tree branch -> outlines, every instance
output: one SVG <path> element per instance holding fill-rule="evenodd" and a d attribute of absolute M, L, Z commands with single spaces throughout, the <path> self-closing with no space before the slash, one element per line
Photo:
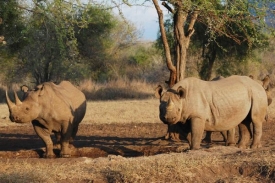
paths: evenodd
<path fill-rule="evenodd" d="M 167 66 L 170 71 L 170 78 L 168 84 L 170 88 L 173 84 L 174 85 L 176 74 L 176 67 L 173 65 L 171 56 L 170 51 L 169 45 L 167 39 L 166 33 L 164 25 L 163 15 L 162 11 L 159 6 L 157 0 L 152 0 L 157 11 L 159 19 L 159 25 L 162 39 L 164 47 L 166 58 L 166 62 Z"/>
<path fill-rule="evenodd" d="M 163 2 L 162 2 L 162 5 L 168 9 L 168 11 L 172 13 L 173 15 L 175 12 L 167 3 Z"/>

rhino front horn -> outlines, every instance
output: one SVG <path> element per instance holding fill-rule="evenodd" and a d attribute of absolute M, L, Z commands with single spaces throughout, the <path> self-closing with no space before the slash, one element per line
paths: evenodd
<path fill-rule="evenodd" d="M 17 105 L 22 104 L 22 103 L 19 98 L 16 92 L 14 90 L 15 103 Z"/>
<path fill-rule="evenodd" d="M 6 91 L 6 101 L 9 108 L 10 109 L 16 105 L 10 100 L 10 99 L 8 95 L 7 89 Z"/>
<path fill-rule="evenodd" d="M 167 110 L 173 110 L 174 108 L 174 104 L 172 100 L 170 98 L 168 101 Z"/>

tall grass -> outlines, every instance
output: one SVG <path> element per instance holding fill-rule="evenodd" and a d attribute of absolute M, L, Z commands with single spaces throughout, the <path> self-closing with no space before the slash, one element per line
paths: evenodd
<path fill-rule="evenodd" d="M 152 98 L 154 93 L 154 89 L 156 88 L 157 84 L 148 82 L 144 80 L 130 80 L 126 78 L 121 78 L 119 79 L 113 80 L 104 83 L 96 82 L 92 80 L 88 79 L 84 80 L 77 84 L 74 84 L 82 91 L 83 91 L 88 101 L 89 100 L 97 101 L 100 100 L 118 100 L 125 99 L 145 99 Z M 8 88 L 9 95 L 13 100 L 13 91 L 16 91 L 21 98 L 23 93 L 20 90 L 20 86 L 26 83 L 18 84 L 12 84 L 8 87 L 4 85 L 0 85 L 0 103 L 5 103 L 5 92 Z M 29 86 L 31 89 L 35 86 Z"/>
<path fill-rule="evenodd" d="M 143 80 L 130 80 L 126 78 L 122 78 L 120 79 L 114 80 L 104 83 L 98 83 L 91 80 L 86 80 L 82 81 L 79 85 L 79 89 L 83 91 L 85 95 L 88 100 L 111 100 L 132 99 L 145 99 L 152 98 L 154 93 L 154 89 L 156 88 L 157 84 L 155 84 L 149 83 Z"/>

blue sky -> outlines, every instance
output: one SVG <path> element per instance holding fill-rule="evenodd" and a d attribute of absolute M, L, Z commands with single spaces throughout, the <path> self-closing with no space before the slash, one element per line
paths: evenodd
<path fill-rule="evenodd" d="M 146 3 L 142 6 L 132 6 L 130 7 L 126 5 L 123 5 L 119 8 L 121 8 L 123 13 L 126 18 L 127 19 L 133 23 L 142 34 L 141 40 L 147 40 L 152 41 L 156 40 L 158 29 L 159 31 L 158 16 L 156 10 L 152 2 L 153 1 L 146 1 Z M 129 0 L 129 2 L 135 2 L 135 4 L 141 4 L 146 0 Z M 168 11 L 160 5 L 161 9 L 162 8 L 164 16 L 168 14 Z M 96 0 L 99 2 L 105 2 L 109 4 L 111 3 L 110 1 L 102 0 Z M 114 0 L 119 3 L 123 1 L 121 0 Z M 119 12 L 114 9 L 114 11 L 117 15 L 118 13 Z"/>
<path fill-rule="evenodd" d="M 158 29 L 159 31 L 158 16 L 156 10 L 152 2 L 151 1 L 144 4 L 147 6 L 134 6 L 130 7 L 126 6 L 121 7 L 123 13 L 128 20 L 135 24 L 136 27 L 143 33 L 142 40 L 149 40 L 151 41 L 156 40 Z M 167 14 L 167 10 L 163 10 L 164 15 L 166 12 Z"/>

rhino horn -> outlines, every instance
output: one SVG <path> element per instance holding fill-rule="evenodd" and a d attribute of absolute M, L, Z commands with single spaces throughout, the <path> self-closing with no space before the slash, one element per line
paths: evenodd
<path fill-rule="evenodd" d="M 23 104 L 22 103 L 19 98 L 16 92 L 14 90 L 15 103 L 17 105 Z"/>
<path fill-rule="evenodd" d="M 10 100 L 10 99 L 8 95 L 8 93 L 6 89 L 6 101 L 9 109 L 10 109 L 16 105 Z"/>
<path fill-rule="evenodd" d="M 174 106 L 174 104 L 172 100 L 170 98 L 168 101 L 167 110 L 173 110 Z"/>

